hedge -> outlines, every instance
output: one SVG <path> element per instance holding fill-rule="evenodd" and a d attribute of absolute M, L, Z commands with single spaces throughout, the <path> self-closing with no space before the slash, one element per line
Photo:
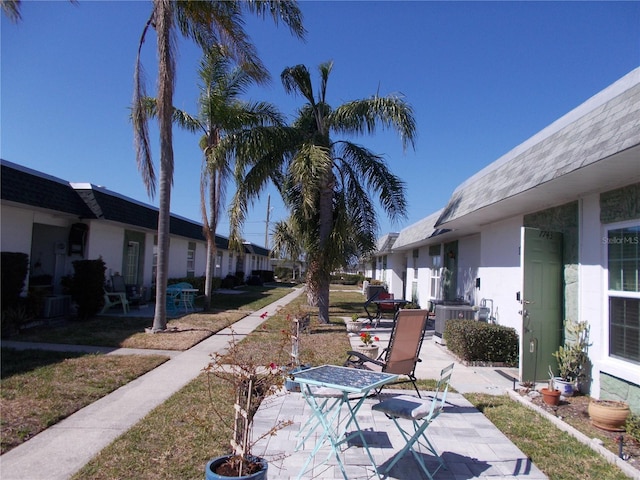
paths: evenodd
<path fill-rule="evenodd" d="M 459 357 L 463 362 L 498 363 L 514 366 L 518 364 L 518 346 L 519 342 L 517 332 L 513 328 L 471 320 L 462 320 L 454 319 L 446 322 L 443 337 L 449 350 Z"/>

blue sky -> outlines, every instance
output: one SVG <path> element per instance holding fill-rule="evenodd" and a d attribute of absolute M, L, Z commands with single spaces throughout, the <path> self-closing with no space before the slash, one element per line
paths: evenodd
<path fill-rule="evenodd" d="M 404 152 L 395 133 L 381 131 L 374 137 L 366 136 L 355 140 L 385 157 L 392 171 L 406 182 L 408 218 L 394 224 L 380 214 L 381 234 L 401 230 L 442 207 L 460 183 L 640 64 L 640 2 L 352 2 L 304 1 L 300 3 L 308 35 L 305 44 L 293 38 L 284 26 L 275 27 L 272 22 L 247 18 L 247 28 L 273 77 L 269 86 L 252 88 L 247 98 L 272 102 L 291 119 L 302 99 L 286 95 L 278 77 L 285 67 L 305 63 L 317 80 L 317 64 L 332 59 L 335 65 L 327 88 L 331 105 L 376 94 L 402 94 L 414 109 L 419 133 L 415 148 Z M 1 17 L 1 123 L 0 154 L 2 158 L 73 182 L 91 182 L 146 203 L 157 205 L 146 193 L 136 166 L 128 109 L 132 96 L 134 63 L 139 37 L 150 13 L 150 1 L 70 2 L 23 1 L 21 24 L 13 24 Z M 174 129 L 175 170 L 171 212 L 199 221 L 199 177 L 201 157 L 197 136 Z M 198 92 L 196 71 L 201 52 L 182 38 L 179 42 L 178 72 L 175 105 L 195 113 Z M 271 222 L 287 216 L 275 190 L 267 189 L 252 210 L 244 231 L 247 240 L 264 245 L 266 224 L 267 194 L 271 193 Z M 155 35 L 150 35 L 143 49 L 149 94 L 155 90 Z M 218 233 L 228 235 L 228 218 L 222 218 Z M 157 148 L 156 128 L 151 137 Z"/>

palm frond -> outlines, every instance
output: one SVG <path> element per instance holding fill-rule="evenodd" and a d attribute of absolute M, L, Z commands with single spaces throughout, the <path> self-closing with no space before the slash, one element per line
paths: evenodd
<path fill-rule="evenodd" d="M 315 101 L 313 97 L 313 91 L 312 84 L 309 72 L 304 65 L 297 65 L 293 67 L 288 67 L 283 70 L 281 74 L 281 80 L 286 92 L 288 93 L 301 94 L 310 105 L 315 105 Z"/>
<path fill-rule="evenodd" d="M 1 0 L 2 9 L 8 19 L 14 23 L 18 23 L 22 18 L 20 10 L 21 6 L 21 0 Z"/>
<path fill-rule="evenodd" d="M 326 103 L 326 94 L 328 79 L 333 67 L 333 61 L 331 61 L 320 64 L 319 68 L 321 79 L 321 86 L 319 94 L 319 103 Z"/>
<path fill-rule="evenodd" d="M 391 95 L 386 97 L 375 96 L 369 99 L 359 100 L 348 102 L 340 106 L 333 111 L 329 120 L 332 130 L 338 133 L 355 134 L 374 134 L 377 124 L 386 129 L 394 129 L 400 136 L 404 150 L 409 146 L 413 147 L 417 133 L 412 107 L 400 97 Z"/>
<path fill-rule="evenodd" d="M 277 0 L 273 1 L 267 0 L 244 0 L 243 5 L 246 9 L 255 13 L 265 18 L 267 14 L 270 14 L 276 24 L 281 20 L 288 25 L 290 32 L 300 39 L 304 39 L 306 32 L 303 26 L 303 16 L 296 2 L 289 0 Z"/>
<path fill-rule="evenodd" d="M 131 117 L 134 133 L 134 141 L 136 156 L 137 167 L 141 174 L 148 195 L 153 198 L 155 196 L 156 182 L 156 177 L 152 160 L 148 126 L 148 106 L 143 68 L 140 57 L 142 44 L 143 44 L 148 27 L 152 21 L 153 15 L 147 23 L 140 40 L 135 66 L 134 75 L 134 93 L 132 103 Z"/>
<path fill-rule="evenodd" d="M 366 148 L 351 142 L 342 141 L 337 143 L 333 146 L 345 163 L 349 165 L 350 176 L 349 181 L 352 189 L 359 184 L 363 184 L 369 193 L 375 193 L 388 216 L 393 220 L 406 217 L 407 206 L 405 196 L 405 184 L 400 178 L 393 174 L 383 159 Z"/>

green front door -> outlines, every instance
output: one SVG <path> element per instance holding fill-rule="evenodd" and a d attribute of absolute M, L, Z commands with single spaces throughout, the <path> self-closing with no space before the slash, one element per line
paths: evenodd
<path fill-rule="evenodd" d="M 522 310 L 521 377 L 522 381 L 547 380 L 549 365 L 555 372 L 557 363 L 552 353 L 556 351 L 561 341 L 563 322 L 562 316 L 563 308 L 563 279 L 562 234 L 530 228 L 523 228 L 522 240 L 523 244 L 522 251 L 523 284 L 521 300 Z"/>

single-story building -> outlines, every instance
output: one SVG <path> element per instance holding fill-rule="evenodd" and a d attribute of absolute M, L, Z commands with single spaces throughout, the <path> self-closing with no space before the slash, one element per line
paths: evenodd
<path fill-rule="evenodd" d="M 53 293 L 60 293 L 62 276 L 73 274 L 72 261 L 80 259 L 103 259 L 107 268 L 107 282 L 111 275 L 118 273 L 124 277 L 125 283 L 139 286 L 148 295 L 155 280 L 157 252 L 157 233 L 158 209 L 90 183 L 72 183 L 1 159 L 1 251 L 28 253 L 30 261 L 29 278 L 49 278 Z M 206 243 L 201 223 L 171 214 L 169 279 L 205 275 Z M 221 277 L 239 272 L 249 274 L 254 270 L 271 270 L 268 250 L 260 246 L 246 243 L 241 254 L 229 250 L 228 238 L 216 235 L 217 254 L 214 276 Z"/>
<path fill-rule="evenodd" d="M 640 73 L 639 67 L 582 104 L 459 185 L 444 208 L 396 234 L 384 236 L 367 275 L 385 281 L 393 294 L 415 300 L 422 306 L 433 300 L 455 300 L 489 308 L 489 321 L 515 328 L 520 337 L 519 380 L 547 380 L 548 366 L 555 363 L 552 354 L 563 341 L 563 321 L 586 322 L 590 325 L 591 396 L 628 400 L 635 412 L 640 412 Z"/>

